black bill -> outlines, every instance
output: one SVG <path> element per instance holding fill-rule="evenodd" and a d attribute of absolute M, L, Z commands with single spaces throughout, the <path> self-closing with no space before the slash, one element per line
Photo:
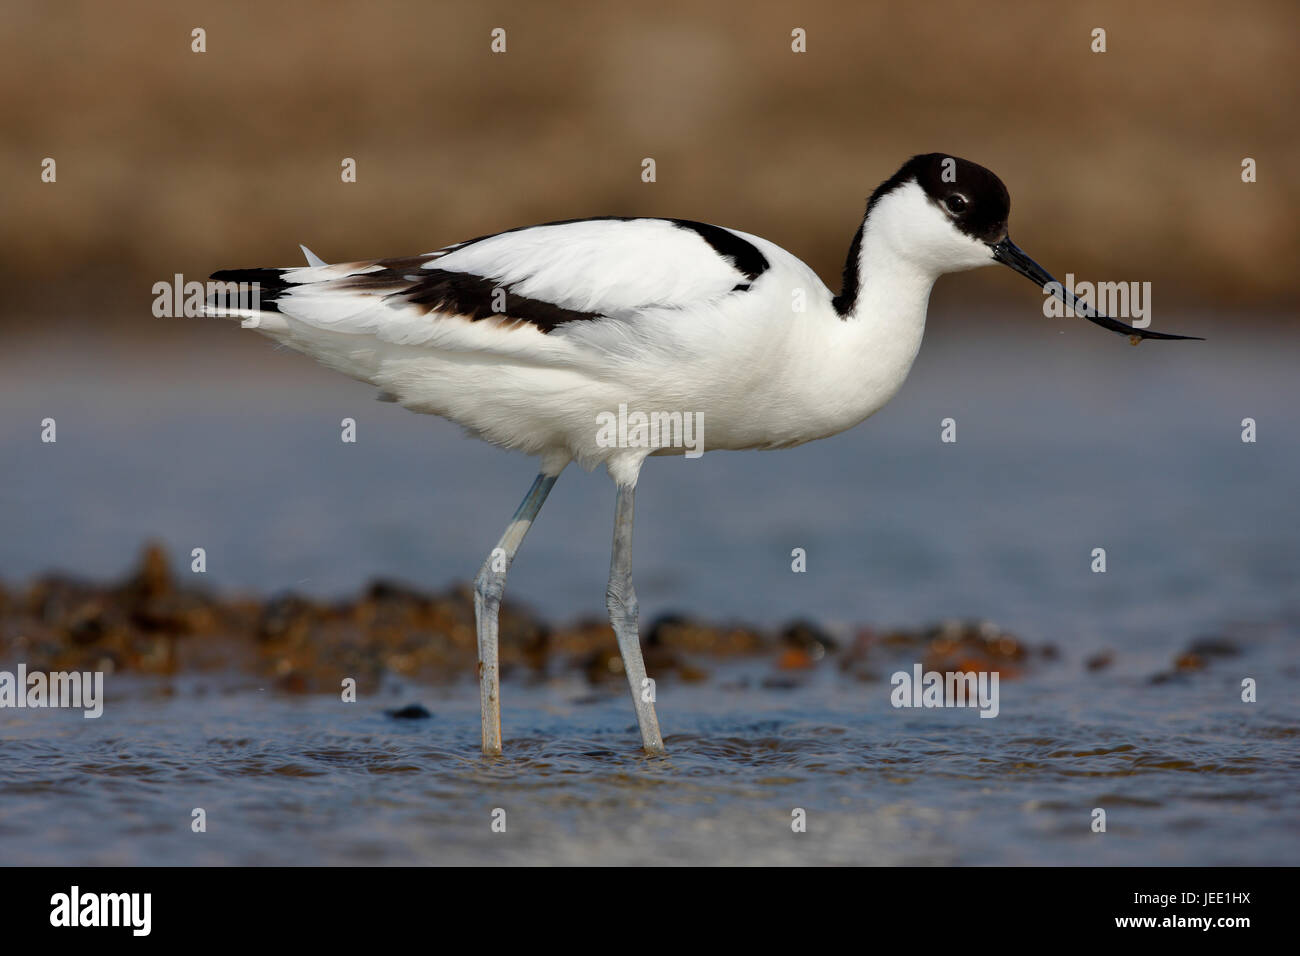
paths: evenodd
<path fill-rule="evenodd" d="M 1101 314 L 1074 295 L 1072 291 L 1068 290 L 1007 237 L 991 246 L 995 259 L 1028 278 L 1042 289 L 1052 284 L 1051 292 L 1077 314 L 1106 329 L 1137 339 L 1192 340 L 1205 340 L 1200 337 L 1164 333 L 1135 328 Z"/>

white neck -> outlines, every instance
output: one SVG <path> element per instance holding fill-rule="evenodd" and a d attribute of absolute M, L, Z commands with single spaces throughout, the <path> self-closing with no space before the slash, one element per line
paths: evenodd
<path fill-rule="evenodd" d="M 863 235 L 857 260 L 858 286 L 855 300 L 848 304 L 844 320 L 872 325 L 889 324 L 895 327 L 919 323 L 923 326 L 930 291 L 939 274 L 900 251 L 885 230 L 866 228 Z"/>
<path fill-rule="evenodd" d="M 991 247 L 961 232 L 948 212 L 940 209 L 914 181 L 897 184 L 871 198 L 869 211 L 849 254 L 843 291 L 838 296 L 826 298 L 813 322 L 799 324 L 802 334 L 798 354 L 787 363 L 798 368 L 784 385 L 797 398 L 787 405 L 798 409 L 797 424 L 788 437 L 791 444 L 833 434 L 855 425 L 881 408 L 901 387 L 920 348 L 931 289 L 939 275 L 992 263 Z"/>
<path fill-rule="evenodd" d="M 836 302 L 844 311 L 832 333 L 839 381 L 852 382 L 852 393 L 847 397 L 858 422 L 876 411 L 895 394 L 907 376 L 922 341 L 930 292 L 940 272 L 909 252 L 908 244 L 901 241 L 902 203 L 889 203 L 890 197 L 885 197 L 864 225 L 856 260 L 857 274 L 856 293 L 850 301 Z M 846 281 L 846 292 L 853 282 Z"/>

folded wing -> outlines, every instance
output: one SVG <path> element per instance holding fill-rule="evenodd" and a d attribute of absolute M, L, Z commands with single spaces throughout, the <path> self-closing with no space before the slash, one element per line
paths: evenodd
<path fill-rule="evenodd" d="M 687 309 L 746 291 L 770 266 L 761 251 L 743 235 L 720 227 L 680 219 L 584 219 L 529 227 L 470 240 L 421 256 L 285 269 L 231 270 L 214 274 L 213 280 L 258 283 L 261 291 L 259 308 L 328 332 L 374 336 L 382 341 L 407 345 L 433 343 L 448 348 L 449 324 L 473 323 L 550 335 L 574 323 L 630 319 L 648 310 Z"/>

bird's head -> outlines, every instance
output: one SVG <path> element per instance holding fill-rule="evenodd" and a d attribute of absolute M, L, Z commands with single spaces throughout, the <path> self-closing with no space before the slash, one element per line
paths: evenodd
<path fill-rule="evenodd" d="M 896 255 L 932 277 L 1000 262 L 1057 296 L 1078 314 L 1107 329 L 1138 338 L 1181 339 L 1190 337 L 1137 329 L 1102 315 L 1077 298 L 1008 238 L 1010 198 L 1006 187 L 993 172 L 975 163 L 939 152 L 914 156 L 876 190 L 869 200 L 864 226 L 874 241 L 882 242 Z"/>

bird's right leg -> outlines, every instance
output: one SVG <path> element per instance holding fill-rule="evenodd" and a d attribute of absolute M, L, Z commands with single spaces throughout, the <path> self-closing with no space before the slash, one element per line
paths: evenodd
<path fill-rule="evenodd" d="M 498 615 L 508 570 L 520 545 L 564 466 L 557 469 L 542 468 L 497 545 L 488 556 L 475 579 L 474 594 L 477 635 L 482 721 L 482 749 L 485 754 L 498 755 L 502 753 L 499 693 L 498 642 Z"/>

